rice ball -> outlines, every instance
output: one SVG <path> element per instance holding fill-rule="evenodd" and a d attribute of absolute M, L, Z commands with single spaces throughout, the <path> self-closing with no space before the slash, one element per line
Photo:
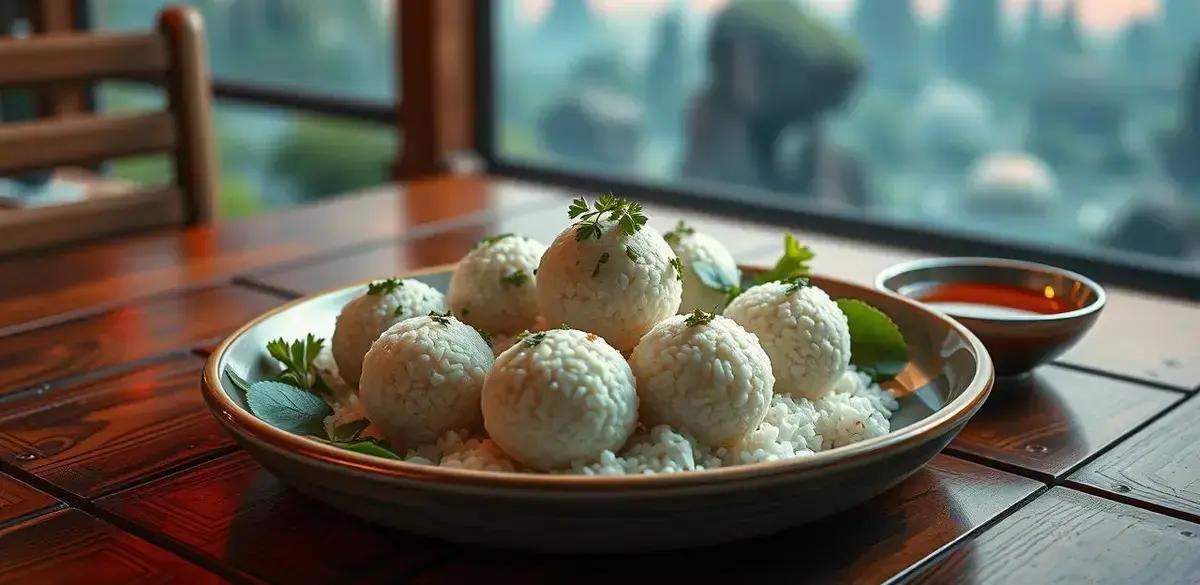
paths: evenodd
<path fill-rule="evenodd" d="M 633 373 L 623 356 L 597 335 L 575 330 L 558 329 L 528 335 L 498 357 L 484 384 L 481 400 L 485 427 L 490 437 L 510 456 L 527 466 L 544 471 L 566 468 L 573 463 L 589 463 L 598 459 L 605 450 L 617 452 L 634 430 L 638 413 L 638 400 Z"/>
<path fill-rule="evenodd" d="M 682 296 L 678 313 L 689 313 L 697 309 L 705 311 L 719 311 L 724 307 L 726 300 L 726 292 L 708 285 L 717 283 L 707 283 L 697 274 L 696 264 L 701 262 L 709 273 L 709 278 L 728 285 L 738 285 L 740 274 L 735 260 L 725 246 L 718 240 L 705 234 L 697 232 L 680 221 L 675 229 L 666 235 L 666 240 L 682 262 L 684 268 L 682 286 Z"/>
<path fill-rule="evenodd" d="M 405 319 L 434 312 L 441 312 L 444 308 L 444 298 L 441 292 L 422 282 L 411 279 L 394 279 L 372 282 L 364 293 L 347 303 L 338 315 L 332 340 L 332 352 L 340 373 L 345 381 L 355 388 L 359 387 L 363 358 L 375 340 L 391 326 Z"/>
<path fill-rule="evenodd" d="M 491 348 L 476 330 L 453 317 L 437 315 L 406 319 L 388 329 L 374 342 L 363 361 L 359 398 L 370 420 L 396 445 L 410 446 L 422 442 L 430 442 L 449 430 L 478 428 L 481 418 L 480 395 L 484 380 L 493 362 Z"/>
<path fill-rule="evenodd" d="M 642 420 L 648 426 L 666 424 L 691 434 L 702 443 L 711 446 L 728 446 L 755 429 L 762 421 L 770 404 L 775 381 L 770 360 L 755 336 L 730 319 L 697 311 L 690 315 L 677 315 L 660 322 L 645 336 L 634 350 L 630 362 L 638 384 Z"/>
<path fill-rule="evenodd" d="M 616 223 L 602 221 L 600 238 L 577 239 L 577 225 L 570 226 L 559 234 L 543 256 L 539 266 L 537 293 L 538 305 L 544 318 L 551 324 L 565 323 L 598 334 L 623 353 L 630 352 L 643 335 L 660 320 L 676 313 L 681 299 L 682 283 L 679 261 L 658 231 L 645 225 L 633 234 L 626 236 Z"/>
<path fill-rule="evenodd" d="M 811 399 L 823 397 L 847 369 L 850 357 L 850 338 L 847 319 L 834 301 L 821 288 L 781 282 L 772 282 L 750 288 L 735 299 L 723 313 L 755 335 L 770 358 L 778 392 Z"/>
<path fill-rule="evenodd" d="M 447 295 L 447 306 L 458 318 L 469 324 L 489 332 L 510 334 L 533 327 L 538 314 L 537 298 L 535 292 L 537 267 L 546 246 L 535 240 L 510 233 L 483 239 L 458 264 L 451 278 Z"/>

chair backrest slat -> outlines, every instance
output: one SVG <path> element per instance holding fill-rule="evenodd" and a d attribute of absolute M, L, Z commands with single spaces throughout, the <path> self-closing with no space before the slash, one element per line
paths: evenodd
<path fill-rule="evenodd" d="M 61 34 L 18 39 L 0 39 L 0 86 L 32 85 L 52 82 L 109 78 L 154 78 L 166 73 L 169 57 L 166 39 L 160 34 L 107 34 L 101 35 Z"/>
<path fill-rule="evenodd" d="M 69 206 L 51 205 L 24 209 L 19 213 L 0 214 L 0 254 L 59 243 L 71 239 L 77 229 L 79 218 L 86 218 L 88 222 L 102 224 L 112 234 L 178 223 L 184 218 L 183 193 L 176 185 L 160 185 L 140 188 L 119 197 L 105 196 L 86 199 Z M 155 213 L 146 213 L 147 206 L 155 208 Z M 30 216 L 35 216 L 34 221 L 30 221 Z"/>
<path fill-rule="evenodd" d="M 85 164 L 123 156 L 170 151 L 176 143 L 176 128 L 172 115 L 166 111 L 145 113 L 102 116 L 79 116 L 0 125 L 0 174 L 72 164 Z"/>

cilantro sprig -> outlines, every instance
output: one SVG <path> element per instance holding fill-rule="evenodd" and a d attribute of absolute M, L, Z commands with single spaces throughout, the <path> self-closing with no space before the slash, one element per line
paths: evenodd
<path fill-rule="evenodd" d="M 403 286 L 402 280 L 397 278 L 389 278 L 386 279 L 369 283 L 367 293 L 369 295 L 377 295 L 390 293 Z"/>
<path fill-rule="evenodd" d="M 600 221 L 604 220 L 616 222 L 623 234 L 629 237 L 637 232 L 648 221 L 640 204 L 609 194 L 600 196 L 591 208 L 585 198 L 581 197 L 574 199 L 569 206 L 568 217 L 577 221 L 575 235 L 577 241 L 601 238 L 603 231 Z"/>
<path fill-rule="evenodd" d="M 500 282 L 503 284 L 518 287 L 529 281 L 529 275 L 522 269 L 516 269 L 516 270 L 506 275 L 500 276 Z"/>
<path fill-rule="evenodd" d="M 490 246 L 504 239 L 515 236 L 513 233 L 502 233 L 499 234 L 483 237 L 476 243 L 475 247 L 486 246 Z"/>
<path fill-rule="evenodd" d="M 440 313 L 435 311 L 430 311 L 427 316 L 434 322 L 441 325 L 450 325 L 450 320 L 454 316 L 449 312 Z"/>
<path fill-rule="evenodd" d="M 690 313 L 685 320 L 685 325 L 688 327 L 694 327 L 710 323 L 715 317 L 715 313 L 710 313 L 697 309 Z"/>
<path fill-rule="evenodd" d="M 810 270 L 808 263 L 815 255 L 808 247 L 801 245 L 791 233 L 786 233 L 784 240 L 784 252 L 772 269 L 761 272 L 756 278 L 757 284 L 763 284 L 774 281 L 786 281 L 794 277 L 807 276 Z"/>
<path fill-rule="evenodd" d="M 682 282 L 683 278 L 683 274 L 684 268 L 681 259 L 678 257 L 674 257 L 669 261 L 670 265 L 674 268 L 677 280 Z"/>
<path fill-rule="evenodd" d="M 517 341 L 525 344 L 529 347 L 535 347 L 543 341 L 546 335 L 546 332 L 537 332 L 535 333 L 525 330 L 516 336 Z"/>
<path fill-rule="evenodd" d="M 319 394 L 331 394 L 330 390 L 323 381 L 314 365 L 314 361 L 324 345 L 324 339 L 308 334 L 304 340 L 295 340 L 290 343 L 281 338 L 270 341 L 266 344 L 267 353 L 283 366 L 283 371 L 273 380 Z"/>
<path fill-rule="evenodd" d="M 664 239 L 673 247 L 679 244 L 683 236 L 695 234 L 695 230 L 682 220 L 678 220 L 674 228 L 670 231 L 664 234 Z"/>

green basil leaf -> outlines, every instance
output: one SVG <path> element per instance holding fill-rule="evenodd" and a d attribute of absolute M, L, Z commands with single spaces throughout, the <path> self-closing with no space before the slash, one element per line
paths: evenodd
<path fill-rule="evenodd" d="M 294 386 L 274 381 L 260 381 L 251 385 L 246 394 L 247 403 L 252 413 L 265 422 L 279 429 L 298 434 L 324 436 L 323 419 L 332 414 L 331 408 L 318 396 Z"/>
<path fill-rule="evenodd" d="M 334 427 L 330 439 L 333 441 L 353 441 L 357 439 L 359 435 L 370 423 L 365 419 L 361 419 L 338 425 Z"/>
<path fill-rule="evenodd" d="M 249 382 L 234 372 L 231 366 L 227 366 L 225 370 L 226 375 L 238 389 L 242 391 L 244 396 L 251 386 Z"/>
<path fill-rule="evenodd" d="M 362 439 L 354 441 L 324 441 L 327 443 L 336 447 L 362 454 L 391 459 L 403 459 L 389 447 L 381 442 L 373 439 Z"/>
<path fill-rule="evenodd" d="M 847 317 L 851 342 L 851 354 L 850 363 L 877 382 L 883 381 L 893 378 L 904 368 L 908 361 L 908 352 L 904 338 L 896 324 L 885 314 L 868 304 L 858 299 L 843 298 L 836 301 L 839 307 Z"/>

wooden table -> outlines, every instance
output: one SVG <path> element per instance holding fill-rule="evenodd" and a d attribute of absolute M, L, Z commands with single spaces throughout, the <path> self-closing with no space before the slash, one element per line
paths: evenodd
<path fill-rule="evenodd" d="M 202 404 L 197 386 L 202 361 L 214 342 L 250 317 L 297 295 L 457 259 L 482 235 L 513 230 L 547 241 L 566 224 L 567 191 L 482 178 L 445 178 L 353 194 L 316 206 L 185 232 L 157 231 L 21 257 L 0 258 L 0 582 L 249 582 L 306 583 L 365 582 L 465 583 L 486 582 L 608 582 L 653 576 L 735 580 L 762 578 L 843 582 L 919 581 L 1179 583 L 1200 582 L 1200 424 L 1200 305 L 1130 291 L 1111 289 L 1109 305 L 1092 335 L 1022 387 L 1000 387 L 947 451 L 900 486 L 855 509 L 775 536 L 697 551 L 607 559 L 508 553 L 451 545 L 372 526 L 300 496 L 280 483 L 231 442 Z M 647 208 L 653 225 L 668 227 L 679 217 L 724 241 L 742 262 L 770 262 L 779 253 L 782 229 L 653 205 Z M 817 253 L 816 270 L 867 283 L 880 268 L 918 253 L 800 232 Z"/>

